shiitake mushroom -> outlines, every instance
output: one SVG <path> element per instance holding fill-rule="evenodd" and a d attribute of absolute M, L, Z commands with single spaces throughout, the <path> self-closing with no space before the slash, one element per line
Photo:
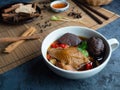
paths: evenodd
<path fill-rule="evenodd" d="M 93 58 L 94 59 L 93 63 L 93 67 L 96 67 L 100 65 L 104 60 L 105 49 L 105 45 L 102 39 L 98 37 L 92 37 L 88 39 L 87 42 L 88 48 L 87 49 L 89 53 Z"/>
<path fill-rule="evenodd" d="M 89 38 L 87 42 L 88 46 L 88 50 L 89 54 L 95 57 L 97 57 L 101 56 L 101 55 L 104 51 L 105 47 L 104 43 L 102 39 L 98 37 L 92 37 L 90 38 Z"/>

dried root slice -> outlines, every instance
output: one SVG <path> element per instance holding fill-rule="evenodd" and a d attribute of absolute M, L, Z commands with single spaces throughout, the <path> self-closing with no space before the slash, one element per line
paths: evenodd
<path fill-rule="evenodd" d="M 6 53 L 10 53 L 11 52 L 21 44 L 25 42 L 25 40 L 19 40 L 21 41 L 14 42 L 7 46 L 3 52 Z M 33 35 L 36 31 L 37 30 L 33 27 L 31 27 L 20 36 L 29 36 Z"/>
<path fill-rule="evenodd" d="M 19 12 L 27 13 L 32 14 L 30 13 L 35 13 L 36 11 L 37 10 L 32 7 L 32 4 L 28 4 L 26 5 L 22 5 L 14 11 L 17 13 L 21 13 Z"/>

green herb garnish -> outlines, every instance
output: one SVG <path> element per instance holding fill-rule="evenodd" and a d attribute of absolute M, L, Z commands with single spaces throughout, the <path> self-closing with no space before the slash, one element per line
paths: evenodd
<path fill-rule="evenodd" d="M 87 47 L 87 41 L 82 41 L 82 43 L 78 45 L 78 50 L 81 51 L 84 56 L 88 57 L 89 55 L 87 49 L 86 51 Z"/>

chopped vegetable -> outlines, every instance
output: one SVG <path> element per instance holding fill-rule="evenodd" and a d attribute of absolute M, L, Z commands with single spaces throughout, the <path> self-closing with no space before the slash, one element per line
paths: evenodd
<path fill-rule="evenodd" d="M 92 69 L 93 65 L 92 67 L 92 63 L 87 63 L 86 66 L 86 70 Z"/>
<path fill-rule="evenodd" d="M 58 43 L 56 42 L 52 43 L 51 46 L 52 48 L 56 48 L 59 47 Z"/>
<path fill-rule="evenodd" d="M 47 59 L 50 60 L 51 57 L 48 53 L 47 55 Z"/>
<path fill-rule="evenodd" d="M 81 41 L 83 42 L 79 45 L 78 46 L 78 50 L 80 50 L 84 56 L 88 57 L 89 55 L 87 49 L 86 51 L 87 47 L 87 42 L 85 41 Z"/>
<path fill-rule="evenodd" d="M 66 44 L 59 44 L 60 47 L 65 48 L 70 47 Z"/>
<path fill-rule="evenodd" d="M 61 19 L 61 17 L 59 16 L 52 16 L 51 19 L 52 21 L 56 21 Z"/>
<path fill-rule="evenodd" d="M 82 42 L 78 47 L 82 49 L 83 50 L 87 49 L 87 41 L 82 41 Z"/>
<path fill-rule="evenodd" d="M 56 63 L 56 59 L 50 59 L 50 61 L 54 66 Z"/>
<path fill-rule="evenodd" d="M 89 55 L 87 50 L 86 50 L 81 49 L 82 54 L 86 56 L 87 58 Z"/>

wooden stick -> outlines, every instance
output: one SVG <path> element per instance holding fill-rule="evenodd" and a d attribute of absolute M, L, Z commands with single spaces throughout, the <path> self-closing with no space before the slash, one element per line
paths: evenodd
<path fill-rule="evenodd" d="M 3 12 L 2 17 L 12 17 L 16 15 L 17 14 L 14 14 L 10 13 L 12 14 L 4 13 Z"/>
<path fill-rule="evenodd" d="M 38 13 L 33 13 L 35 14 L 31 14 L 27 16 L 23 16 L 20 15 L 18 16 L 22 16 L 20 17 L 14 20 L 17 21 L 28 20 L 29 19 L 40 16 L 40 14 Z M 27 15 L 27 14 L 26 13 L 26 15 Z"/>
<path fill-rule="evenodd" d="M 4 9 L 4 12 L 7 13 L 12 11 L 18 8 L 19 6 L 20 8 L 20 4 L 18 4 L 13 6 L 12 6 L 6 9 Z"/>
<path fill-rule="evenodd" d="M 32 40 L 39 39 L 40 38 L 40 34 L 36 34 L 31 36 L 26 36 L 14 37 L 10 37 L 0 38 L 0 43 L 9 42 L 15 42 L 21 40 Z"/>
<path fill-rule="evenodd" d="M 25 40 L 21 40 L 16 42 L 15 42 L 7 46 L 4 51 L 6 53 L 10 53 L 11 52 L 21 44 L 24 42 L 25 42 Z M 33 35 L 36 31 L 37 30 L 33 27 L 31 27 L 20 36 L 29 36 Z"/>
<path fill-rule="evenodd" d="M 2 16 L 3 19 L 5 20 L 16 16 L 18 14 L 13 14 L 3 13 Z"/>
<path fill-rule="evenodd" d="M 15 7 L 19 5 L 25 5 L 22 3 L 18 3 L 13 5 L 10 7 Z"/>
<path fill-rule="evenodd" d="M 76 4 L 85 12 L 87 13 L 85 14 L 87 14 L 95 21 L 99 24 L 102 24 L 103 22 L 93 14 L 88 10 L 84 7 L 82 6 L 84 5 L 80 4 L 77 0 L 71 0 Z"/>
<path fill-rule="evenodd" d="M 29 26 L 26 24 L 24 24 L 25 28 L 29 29 Z"/>
<path fill-rule="evenodd" d="M 101 13 L 89 6 L 84 3 L 81 2 L 82 5 L 86 7 L 86 8 L 90 10 L 104 19 L 107 20 L 109 19 L 109 17 Z"/>

